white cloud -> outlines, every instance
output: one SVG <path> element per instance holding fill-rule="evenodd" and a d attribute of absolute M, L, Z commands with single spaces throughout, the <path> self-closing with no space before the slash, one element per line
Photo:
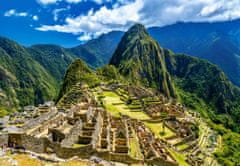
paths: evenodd
<path fill-rule="evenodd" d="M 36 15 L 32 16 L 32 19 L 36 21 L 40 20 L 38 19 L 40 18 Z"/>
<path fill-rule="evenodd" d="M 83 41 L 87 41 L 93 38 L 92 37 L 89 33 L 84 33 L 82 36 L 78 37 L 78 40 Z"/>
<path fill-rule="evenodd" d="M 53 4 L 57 2 L 64 1 L 68 3 L 77 3 L 91 1 L 97 3 L 97 4 L 101 4 L 105 2 L 110 2 L 113 0 L 37 0 L 38 3 L 39 1 L 39 3 L 44 5 Z M 121 1 L 123 0 L 119 0 Z"/>
<path fill-rule="evenodd" d="M 24 17 L 28 16 L 28 13 L 24 12 L 18 12 L 14 9 L 11 9 L 7 11 L 4 13 L 4 16 L 8 17 L 15 16 Z"/>
<path fill-rule="evenodd" d="M 6 12 L 5 12 L 4 16 L 8 17 L 14 15 L 16 11 L 13 9 L 10 10 Z"/>
<path fill-rule="evenodd" d="M 141 0 L 137 0 L 136 2 L 128 4 L 129 5 L 120 6 L 119 8 L 109 9 L 104 6 L 99 9 L 98 11 L 94 12 L 91 10 L 86 14 L 88 15 L 81 15 L 75 18 L 66 18 L 65 22 L 67 23 L 64 25 L 55 25 L 51 26 L 45 25 L 36 29 L 43 31 L 54 31 L 70 33 L 77 34 L 86 32 L 90 34 L 92 35 L 90 36 L 97 36 L 103 33 L 105 33 L 109 32 L 113 30 L 126 30 L 126 28 L 134 23 L 139 21 L 140 17 L 138 14 L 138 10 L 141 9 L 143 4 Z"/>
<path fill-rule="evenodd" d="M 57 2 L 58 1 L 60 0 L 37 0 L 38 2 L 44 5 L 51 4 L 53 4 Z"/>
<path fill-rule="evenodd" d="M 78 16 L 74 18 L 69 17 L 65 19 L 65 24 L 61 25 L 44 25 L 36 29 L 43 31 L 55 31 L 83 35 L 78 38 L 85 40 L 92 37 L 96 37 L 103 33 L 106 33 L 113 30 L 125 30 L 131 26 L 134 22 L 140 22 L 144 24 L 148 27 L 153 26 L 162 26 L 174 23 L 178 21 L 191 21 L 195 22 L 210 21 L 222 21 L 232 19 L 240 18 L 240 0 L 171 0 L 136 0 L 133 2 L 129 1 L 121 2 L 124 0 L 118 0 L 118 2 L 113 5 L 113 8 L 108 8 L 104 6 L 96 11 L 90 10 L 87 14 Z M 101 3 L 105 0 L 93 0 L 97 3 Z"/>
<path fill-rule="evenodd" d="M 67 8 L 61 8 L 53 10 L 52 15 L 53 13 L 54 19 L 53 17 L 54 21 L 57 21 L 59 17 L 59 13 L 70 9 L 70 6 L 67 6 Z"/>
<path fill-rule="evenodd" d="M 77 3 L 82 2 L 82 0 L 65 0 L 69 3 Z"/>

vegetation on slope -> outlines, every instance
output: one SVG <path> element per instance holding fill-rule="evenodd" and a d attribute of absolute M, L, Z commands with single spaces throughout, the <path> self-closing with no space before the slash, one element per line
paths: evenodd
<path fill-rule="evenodd" d="M 175 55 L 168 50 L 165 50 L 166 57 L 166 61 L 168 70 L 175 79 L 176 85 L 181 89 L 191 94 L 195 94 L 195 98 L 199 98 L 203 100 L 214 111 L 211 115 L 211 119 L 218 123 L 223 123 L 227 127 L 235 131 L 240 132 L 238 123 L 240 107 L 239 108 L 240 100 L 240 90 L 231 83 L 220 69 L 216 66 L 204 60 L 184 55 Z M 194 96 L 191 96 L 192 99 Z"/>
<path fill-rule="evenodd" d="M 151 38 L 146 31 L 143 25 L 137 24 L 128 30 L 123 37 L 116 50 L 110 62 L 110 63 L 118 68 L 120 73 L 126 78 L 130 81 L 135 84 L 142 84 L 146 86 L 156 88 L 167 96 L 170 97 L 175 97 L 176 95 L 174 89 L 174 85 L 166 68 L 163 51 L 159 46 L 156 41 Z"/>
<path fill-rule="evenodd" d="M 58 97 L 58 101 L 62 96 L 70 91 L 77 83 L 86 84 L 91 87 L 97 85 L 99 82 L 99 80 L 94 72 L 88 67 L 86 63 L 79 59 L 78 59 L 71 64 L 66 72 L 64 79 L 63 84 Z"/>
<path fill-rule="evenodd" d="M 56 83 L 50 74 L 37 62 L 32 58 L 25 48 L 10 40 L 4 38 L 0 38 L 0 90 L 5 97 L 5 102 L 1 99 L 1 106 L 9 108 L 14 108 L 31 104 L 37 104 L 41 103 L 46 100 L 50 100 L 53 99 L 57 92 L 55 87 Z"/>
<path fill-rule="evenodd" d="M 233 83 L 240 86 L 240 50 L 239 43 L 240 39 L 239 34 L 240 20 L 234 20 L 232 21 L 221 22 L 213 23 L 179 23 L 163 27 L 157 27 L 148 29 L 148 30 L 152 37 L 158 41 L 163 47 L 168 48 L 178 53 L 183 53 L 202 58 L 206 59 L 213 63 L 218 65 L 226 74 Z"/>
<path fill-rule="evenodd" d="M 76 58 L 76 56 L 67 51 L 63 48 L 59 46 L 51 45 L 36 45 L 29 48 L 28 49 L 28 50 L 32 57 L 44 67 L 56 80 L 60 81 L 62 80 L 67 68 Z"/>
<path fill-rule="evenodd" d="M 123 34 L 123 32 L 115 31 L 113 32 L 109 32 L 111 33 L 101 35 L 99 38 L 91 40 L 84 44 L 67 50 L 71 52 L 79 58 L 83 60 L 90 66 L 94 68 L 96 68 L 104 65 L 108 63 L 121 38 Z"/>

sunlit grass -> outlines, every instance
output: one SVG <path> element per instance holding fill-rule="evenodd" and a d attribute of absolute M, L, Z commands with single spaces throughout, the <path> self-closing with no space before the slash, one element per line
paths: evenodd
<path fill-rule="evenodd" d="M 40 161 L 34 158 L 31 158 L 30 156 L 23 154 L 15 154 L 17 155 L 13 155 L 12 158 L 17 161 L 19 166 L 44 166 L 44 164 Z"/>
<path fill-rule="evenodd" d="M 74 148 L 78 148 L 88 146 L 85 144 L 73 144 L 72 148 L 73 147 Z"/>
<path fill-rule="evenodd" d="M 188 148 L 190 146 L 187 144 L 181 144 L 177 146 L 177 149 L 181 151 L 182 150 L 184 150 Z"/>
<path fill-rule="evenodd" d="M 90 162 L 83 161 L 79 160 L 73 160 L 65 162 L 59 164 L 58 166 L 90 166 Z"/>
<path fill-rule="evenodd" d="M 163 132 L 163 124 L 162 122 L 158 123 L 156 123 L 144 122 L 144 123 L 147 127 L 151 129 L 151 130 L 155 135 L 158 138 L 163 139 L 174 136 L 176 134 L 170 130 L 167 126 L 165 126 L 164 133 Z"/>
<path fill-rule="evenodd" d="M 132 132 L 133 136 L 134 137 L 130 138 L 130 143 L 129 141 L 130 145 L 130 155 L 134 158 L 143 159 L 143 154 L 141 152 L 140 146 L 138 140 L 137 141 L 137 136 L 135 132 L 135 131 Z"/>
<path fill-rule="evenodd" d="M 105 98 L 103 98 L 104 103 L 104 107 L 105 105 L 107 111 L 108 111 L 114 116 L 119 117 L 122 113 L 122 115 L 126 115 L 132 118 L 142 120 L 146 120 L 151 118 L 145 113 L 141 110 L 136 109 L 132 110 L 124 103 L 121 101 L 120 96 L 119 97 L 116 93 L 107 91 L 108 92 L 103 92 L 103 96 L 105 96 Z M 124 104 L 121 104 L 122 103 Z"/>
<path fill-rule="evenodd" d="M 189 166 L 189 165 L 186 161 L 186 157 L 182 154 L 176 152 L 170 149 L 167 150 L 170 152 L 170 153 L 174 158 L 177 162 L 178 164 L 179 162 L 179 166 Z"/>
<path fill-rule="evenodd" d="M 12 166 L 12 164 L 5 158 L 0 158 L 0 166 Z"/>

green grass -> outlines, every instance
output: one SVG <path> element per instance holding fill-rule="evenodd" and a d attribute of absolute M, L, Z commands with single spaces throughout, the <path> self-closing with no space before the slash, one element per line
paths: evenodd
<path fill-rule="evenodd" d="M 130 154 L 133 158 L 142 159 L 143 159 L 143 154 L 141 152 L 140 146 L 138 141 L 137 138 L 136 134 L 133 130 L 133 138 L 130 138 L 130 142 L 129 140 L 130 146 Z"/>
<path fill-rule="evenodd" d="M 190 146 L 187 144 L 181 144 L 177 146 L 177 149 L 181 151 L 182 150 L 184 150 L 188 148 Z"/>
<path fill-rule="evenodd" d="M 170 149 L 167 150 L 170 152 L 170 153 L 175 159 L 179 165 L 180 166 L 189 166 L 189 164 L 185 161 L 186 159 L 186 157 L 182 154 L 176 152 Z"/>
<path fill-rule="evenodd" d="M 0 108 L 0 117 L 2 117 L 8 114 L 8 111 L 6 109 Z"/>
<path fill-rule="evenodd" d="M 163 139 L 171 137 L 175 135 L 175 133 L 170 130 L 170 129 L 165 126 L 165 133 L 163 134 L 160 133 L 163 131 L 163 125 L 162 123 L 158 123 L 144 122 L 144 123 L 147 127 L 151 129 L 151 130 L 155 135 L 157 138 Z"/>
<path fill-rule="evenodd" d="M 86 144 L 73 144 L 73 146 L 71 147 L 75 148 L 79 148 L 87 146 Z"/>
<path fill-rule="evenodd" d="M 140 110 L 134 109 L 134 111 L 130 109 L 129 109 L 127 105 L 123 103 L 124 104 L 119 104 L 122 103 L 122 102 L 120 98 L 116 93 L 108 91 L 104 91 L 106 92 L 103 92 L 103 96 L 105 96 L 104 100 L 103 98 L 104 105 L 107 111 L 109 111 L 113 116 L 118 117 L 122 114 L 122 115 L 126 115 L 132 118 L 142 120 L 146 120 L 151 118 L 147 115 L 147 114 Z"/>

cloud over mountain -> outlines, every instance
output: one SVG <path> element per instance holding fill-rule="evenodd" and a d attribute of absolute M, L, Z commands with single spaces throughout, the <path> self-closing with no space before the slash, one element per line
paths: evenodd
<path fill-rule="evenodd" d="M 202 21 L 220 21 L 239 18 L 240 16 L 239 7 L 240 9 L 240 1 L 236 0 L 197 0 L 193 1 L 185 0 L 173 0 L 169 1 L 163 0 L 136 0 L 132 1 L 129 1 L 123 5 L 116 4 L 121 1 L 119 1 L 110 8 L 103 6 L 97 10 L 89 10 L 87 14 L 78 16 L 73 18 L 68 16 L 65 20 L 65 24 L 61 25 L 43 25 L 36 30 L 45 31 L 54 31 L 77 34 L 81 35 L 80 39 L 89 39 L 100 35 L 100 34 L 108 32 L 114 30 L 125 30 L 135 22 L 140 22 L 148 26 L 161 26 L 170 24 L 174 23 L 178 21 L 193 21 L 197 22 Z"/>

